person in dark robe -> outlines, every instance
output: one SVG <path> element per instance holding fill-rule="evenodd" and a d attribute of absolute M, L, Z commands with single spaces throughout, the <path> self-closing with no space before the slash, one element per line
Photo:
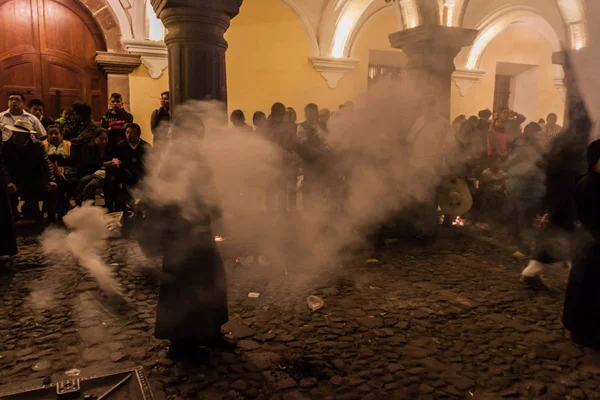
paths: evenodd
<path fill-rule="evenodd" d="M 577 217 L 575 198 L 577 179 L 586 172 L 585 160 L 586 149 L 589 142 L 592 123 L 587 110 L 583 101 L 573 103 L 569 111 L 569 119 L 570 123 L 568 129 L 553 139 L 548 152 L 544 154 L 540 163 L 540 167 L 544 168 L 546 175 L 546 192 L 544 200 L 545 210 L 548 217 L 548 225 L 540 231 L 536 240 L 534 253 L 528 265 L 523 271 L 521 280 L 533 289 L 545 289 L 546 287 L 540 276 L 546 265 L 562 262 L 567 263 L 572 256 L 571 246 L 556 246 L 557 240 L 567 243 L 572 244 L 572 236 L 575 231 L 575 221 Z"/>
<path fill-rule="evenodd" d="M 3 154 L 3 146 L 0 145 L 0 257 L 17 254 L 18 250 L 16 240 L 11 204 L 9 189 L 10 176 L 5 164 Z"/>
<path fill-rule="evenodd" d="M 195 159 L 198 163 L 194 168 L 194 181 L 188 183 L 187 198 L 174 201 L 164 195 L 165 185 L 178 181 L 189 172 L 181 167 L 180 143 L 175 139 L 175 145 L 167 149 L 167 157 L 161 158 L 161 164 L 153 163 L 152 169 L 140 185 L 140 201 L 135 208 L 133 235 L 146 255 L 163 257 L 163 279 L 161 283 L 158 300 L 155 336 L 160 339 L 168 339 L 170 343 L 169 357 L 174 360 L 195 358 L 200 347 L 228 350 L 235 346 L 222 335 L 221 327 L 228 319 L 226 272 L 210 226 L 213 220 L 220 217 L 222 213 L 214 200 L 209 200 L 215 192 L 211 172 L 200 154 Z"/>
<path fill-rule="evenodd" d="M 585 229 L 591 234 L 591 238 L 575 256 L 568 283 L 563 314 L 563 324 L 571 333 L 574 342 L 587 346 L 600 348 L 600 293 L 598 289 L 600 282 L 600 140 L 596 140 L 587 148 L 587 159 L 589 167 L 589 171 L 577 184 L 575 195 L 576 208 L 579 219 Z"/>

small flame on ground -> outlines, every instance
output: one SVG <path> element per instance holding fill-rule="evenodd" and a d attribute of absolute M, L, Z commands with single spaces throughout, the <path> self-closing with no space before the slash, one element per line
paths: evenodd
<path fill-rule="evenodd" d="M 465 220 L 460 217 L 456 217 L 456 219 L 453 223 L 453 226 L 464 226 L 465 224 Z"/>
<path fill-rule="evenodd" d="M 214 237 L 215 242 L 224 242 L 225 240 L 225 238 L 221 236 L 215 236 L 215 239 Z"/>

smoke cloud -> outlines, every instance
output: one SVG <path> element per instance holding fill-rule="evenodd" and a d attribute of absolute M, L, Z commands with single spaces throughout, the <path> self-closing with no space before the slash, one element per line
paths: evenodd
<path fill-rule="evenodd" d="M 102 260 L 101 251 L 105 249 L 107 238 L 109 234 L 107 226 L 106 209 L 99 207 L 94 207 L 91 202 L 86 202 L 81 207 L 77 207 L 70 211 L 63 219 L 64 223 L 69 230 L 54 228 L 47 229 L 42 235 L 41 242 L 45 252 L 54 256 L 73 256 L 79 263 L 98 283 L 100 288 L 108 293 L 116 294 L 118 287 L 110 269 Z"/>
<path fill-rule="evenodd" d="M 159 206 L 177 206 L 187 220 L 200 224 L 207 209 L 222 209 L 222 218 L 214 221 L 215 234 L 222 235 L 237 242 L 253 244 L 255 256 L 265 255 L 269 262 L 262 263 L 264 268 L 293 268 L 304 272 L 309 277 L 338 265 L 341 249 L 363 240 L 364 234 L 391 216 L 413 204 L 439 183 L 439 176 L 425 181 L 411 175 L 407 162 L 408 146 L 403 142 L 414 117 L 414 100 L 399 95 L 403 90 L 392 81 L 386 81 L 356 101 L 357 109 L 341 111 L 331 123 L 327 140 L 335 155 L 334 162 L 318 176 L 325 201 L 317 201 L 313 198 L 302 198 L 302 211 L 282 215 L 265 209 L 265 194 L 271 184 L 279 179 L 284 161 L 289 155 L 257 133 L 228 127 L 224 105 L 214 102 L 192 102 L 179 107 L 177 119 L 171 128 L 171 140 L 169 146 L 153 154 L 148 161 L 150 169 L 147 177 L 139 189 L 142 197 Z M 160 224 L 170 224 L 166 217 Z M 178 239 L 183 242 L 187 239 L 183 235 Z"/>

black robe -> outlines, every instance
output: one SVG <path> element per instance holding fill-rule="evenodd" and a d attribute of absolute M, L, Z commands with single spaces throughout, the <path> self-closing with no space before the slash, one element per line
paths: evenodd
<path fill-rule="evenodd" d="M 579 218 L 584 227 L 594 236 L 584 244 L 582 250 L 578 251 L 573 261 L 573 265 L 571 270 L 566 294 L 563 317 L 563 324 L 572 334 L 575 341 L 585 345 L 600 346 L 600 292 L 598 288 L 600 284 L 600 174 L 591 171 L 578 182 L 575 199 Z"/>
<path fill-rule="evenodd" d="M 143 219 L 135 229 L 135 234 L 143 250 L 150 255 L 163 255 L 163 271 L 165 277 L 160 287 L 156 321 L 155 336 L 160 339 L 169 339 L 171 343 L 186 347 L 209 345 L 221 336 L 221 326 L 228 321 L 227 289 L 225 269 L 210 226 L 210 217 L 193 218 L 193 223 L 182 216 L 182 212 L 177 206 L 157 207 L 150 205 L 140 209 Z"/>
<path fill-rule="evenodd" d="M 18 253 L 13 218 L 10 202 L 10 195 L 8 192 L 8 183 L 10 180 L 8 172 L 4 161 L 3 152 L 3 146 L 0 144 L 0 256 L 13 255 Z"/>

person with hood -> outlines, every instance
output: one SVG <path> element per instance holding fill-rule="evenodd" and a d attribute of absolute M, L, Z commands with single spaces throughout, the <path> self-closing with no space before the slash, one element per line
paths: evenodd
<path fill-rule="evenodd" d="M 570 123 L 568 129 L 554 138 L 550 145 L 550 149 L 542 156 L 541 165 L 545 169 L 546 179 L 546 192 L 544 200 L 544 204 L 548 222 L 546 227 L 542 230 L 536 239 L 536 249 L 528 265 L 523 271 L 521 280 L 533 289 L 545 289 L 546 287 L 540 276 L 546 266 L 559 262 L 568 263 L 573 255 L 571 249 L 573 242 L 572 238 L 575 231 L 575 222 L 577 215 L 575 196 L 578 178 L 586 173 L 587 165 L 585 165 L 586 151 L 589 141 L 592 125 L 591 119 L 583 101 L 573 102 L 569 112 L 569 119 Z M 563 244 L 556 246 L 557 241 Z"/>
<path fill-rule="evenodd" d="M 578 182 L 575 194 L 575 199 L 578 217 L 583 226 L 590 236 L 574 258 L 566 293 L 563 316 L 563 325 L 571 332 L 573 341 L 581 345 L 600 348 L 600 293 L 598 289 L 600 282 L 600 140 L 596 140 L 588 146 L 587 153 L 588 173 Z"/>

